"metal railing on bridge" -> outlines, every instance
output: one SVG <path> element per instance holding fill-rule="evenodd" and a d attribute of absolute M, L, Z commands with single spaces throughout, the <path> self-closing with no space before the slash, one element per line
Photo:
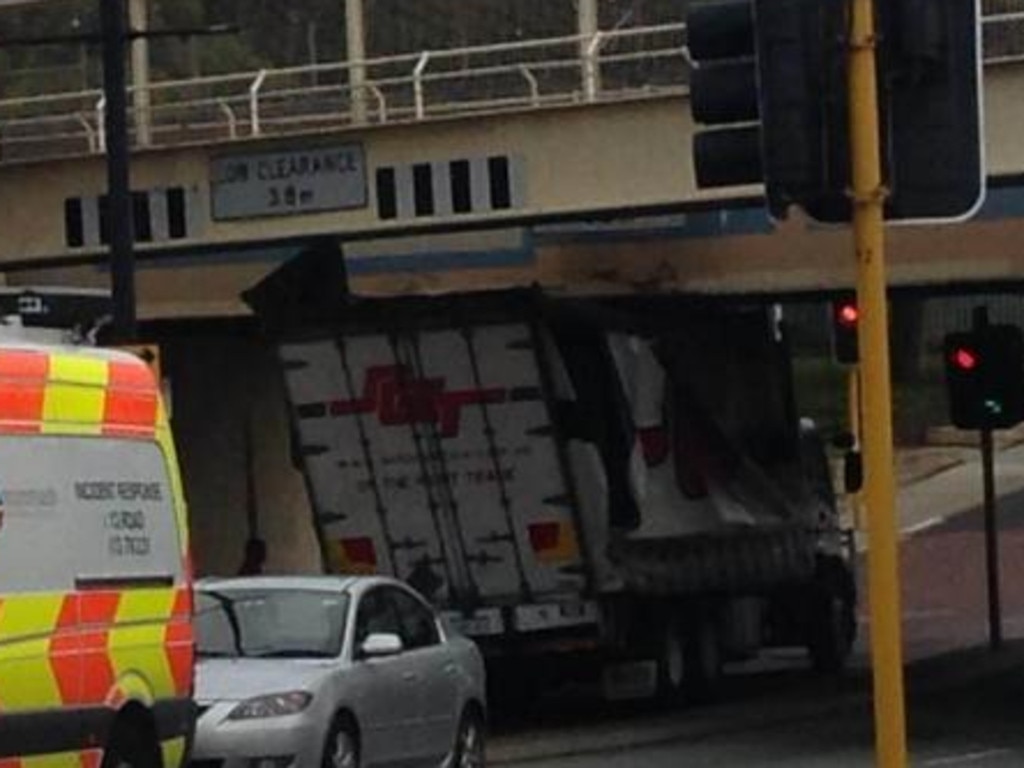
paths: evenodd
<path fill-rule="evenodd" d="M 137 147 L 223 141 L 351 126 L 434 119 L 443 117 L 627 99 L 687 91 L 690 67 L 684 22 L 600 31 L 591 36 L 569 36 L 413 53 L 359 61 L 320 64 L 151 83 L 144 97 L 145 108 L 132 110 L 132 140 Z M 89 90 L 0 100 L 0 162 L 105 152 L 103 92 Z M 1024 9 L 986 15 L 983 22 L 987 65 L 1024 61 Z"/>

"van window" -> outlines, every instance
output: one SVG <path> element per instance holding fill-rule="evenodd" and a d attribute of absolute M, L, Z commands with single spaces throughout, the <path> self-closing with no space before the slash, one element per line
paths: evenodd
<path fill-rule="evenodd" d="M 71 591 L 82 580 L 99 584 L 128 579 L 178 580 L 182 576 L 181 547 L 175 518 L 172 491 L 162 450 L 155 442 L 92 437 L 2 435 L 0 439 L 0 593 L 35 591 Z"/>

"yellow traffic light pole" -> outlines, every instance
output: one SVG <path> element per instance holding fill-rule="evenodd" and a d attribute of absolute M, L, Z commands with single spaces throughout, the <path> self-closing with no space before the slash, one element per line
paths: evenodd
<path fill-rule="evenodd" d="M 907 756 L 901 636 L 898 548 L 896 519 L 890 371 L 884 247 L 884 191 L 881 175 L 873 0 L 852 0 L 850 55 L 850 117 L 854 203 L 853 220 L 858 268 L 858 301 L 862 311 L 859 333 L 863 393 L 863 448 L 865 467 L 865 502 L 868 520 L 868 571 L 877 764 L 883 768 L 905 768 Z"/>

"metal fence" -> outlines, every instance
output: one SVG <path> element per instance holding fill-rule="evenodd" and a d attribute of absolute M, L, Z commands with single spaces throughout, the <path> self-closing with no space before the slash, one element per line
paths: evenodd
<path fill-rule="evenodd" d="M 397 55 L 363 61 L 330 63 L 153 83 L 143 94 L 145 107 L 131 110 L 132 138 L 136 146 L 157 146 L 285 134 L 324 128 L 415 120 L 562 104 L 588 103 L 670 93 L 684 93 L 690 76 L 685 23 L 603 30 L 590 37 L 568 36 Z M 104 152 L 104 99 L 97 89 L 0 101 L 0 161 Z M 1024 0 L 987 0 L 983 32 L 987 61 L 991 65 L 1024 60 Z"/>
<path fill-rule="evenodd" d="M 682 88 L 688 75 L 684 23 L 601 32 L 590 38 L 573 36 L 406 54 L 358 62 L 341 62 L 154 83 L 146 91 L 147 108 L 132 110 L 132 134 L 136 145 L 163 145 L 196 141 L 223 140 L 364 123 L 372 124 L 565 103 L 585 102 Z M 99 90 L 0 101 L 0 160 L 104 151 L 104 101 Z"/>
<path fill-rule="evenodd" d="M 1024 0 L 983 0 L 982 5 L 985 21 L 982 32 L 983 49 L 987 60 L 993 62 L 1004 60 L 1019 60 L 1024 54 Z"/>

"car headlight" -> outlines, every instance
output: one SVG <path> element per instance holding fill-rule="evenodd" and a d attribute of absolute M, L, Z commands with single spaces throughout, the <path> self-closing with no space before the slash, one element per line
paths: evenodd
<path fill-rule="evenodd" d="M 232 710 L 228 716 L 228 720 L 240 720 L 269 718 L 296 714 L 307 708 L 311 702 L 313 697 L 310 693 L 303 691 L 292 691 L 255 697 L 242 702 Z"/>

